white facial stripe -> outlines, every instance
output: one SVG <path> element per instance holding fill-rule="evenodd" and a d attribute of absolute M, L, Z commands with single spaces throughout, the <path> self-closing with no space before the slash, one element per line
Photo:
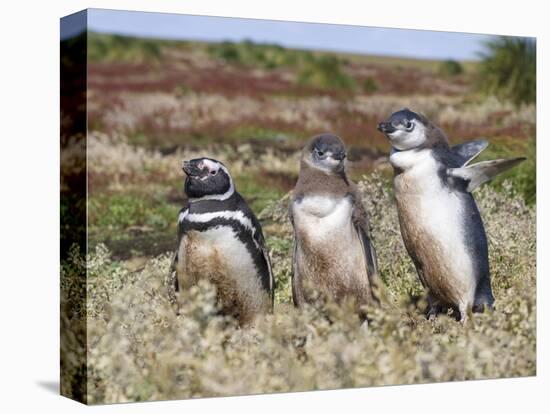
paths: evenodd
<path fill-rule="evenodd" d="M 183 211 L 179 214 L 178 222 L 180 223 L 184 221 L 186 217 L 189 213 L 189 211 L 188 209 Z"/>
<path fill-rule="evenodd" d="M 228 190 L 224 193 L 220 195 L 221 194 L 206 195 L 201 197 L 195 198 L 190 198 L 189 201 L 192 202 L 202 200 L 225 200 L 229 198 L 234 194 L 235 190 L 234 184 L 231 176 L 227 168 L 220 163 L 217 163 L 207 159 L 203 159 L 202 162 L 210 171 L 213 169 L 217 170 L 220 169 L 224 171 L 228 177 L 230 182 L 230 186 Z M 209 176 L 207 175 L 202 179 L 205 179 Z"/>
<path fill-rule="evenodd" d="M 198 165 L 201 169 L 204 165 L 205 166 L 207 167 L 209 171 L 218 171 L 218 170 L 221 166 L 220 164 L 215 162 L 208 159 L 203 159 L 201 162 L 202 165 Z"/>
<path fill-rule="evenodd" d="M 426 132 L 424 126 L 420 123 L 415 120 L 411 120 L 415 125 L 414 129 L 410 132 L 405 130 L 398 129 L 388 135 L 391 141 L 392 145 L 399 150 L 406 150 L 415 148 L 423 144 L 426 140 Z"/>
<path fill-rule="evenodd" d="M 206 223 L 216 218 L 231 219 L 238 221 L 241 225 L 242 224 L 254 237 L 255 229 L 251 221 L 243 212 L 239 211 L 220 211 L 205 213 L 195 213 L 189 214 L 185 217 L 188 221 Z M 256 241 L 254 240 L 256 247 L 259 247 Z"/>
<path fill-rule="evenodd" d="M 208 171 L 209 172 L 202 177 L 201 176 L 200 180 L 203 181 L 207 180 L 212 172 L 213 172 L 217 173 L 220 168 L 219 164 L 208 159 L 204 159 L 199 163 L 198 168 L 202 170 L 206 167 Z"/>

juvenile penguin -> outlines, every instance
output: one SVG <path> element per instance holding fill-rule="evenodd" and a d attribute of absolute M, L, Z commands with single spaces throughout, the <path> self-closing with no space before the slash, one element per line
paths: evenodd
<path fill-rule="evenodd" d="M 380 123 L 377 128 L 388 137 L 392 146 L 390 162 L 394 170 L 394 189 L 401 232 L 407 250 L 414 263 L 421 282 L 428 292 L 428 304 L 427 317 L 432 319 L 449 308 L 453 309 L 457 319 L 464 323 L 469 311 L 482 312 L 486 306 L 491 309 L 494 301 L 490 280 L 487 239 L 480 214 L 471 192 L 480 185 L 520 162 L 525 158 L 501 159 L 470 164 L 471 160 L 487 147 L 488 143 L 484 140 L 476 140 L 450 147 L 446 135 L 424 116 L 405 108 L 392 114 L 387 122 Z"/>
<path fill-rule="evenodd" d="M 202 278 L 209 280 L 217 287 L 218 300 L 224 313 L 236 317 L 243 326 L 252 322 L 257 315 L 272 311 L 273 304 L 274 282 L 270 261 L 259 221 L 240 194 L 236 191 L 234 183 L 228 169 L 220 162 L 206 157 L 183 162 L 183 169 L 186 175 L 184 188 L 189 204 L 180 211 L 178 223 L 178 245 L 173 264 L 176 271 L 176 290 L 189 287 Z"/>
<path fill-rule="evenodd" d="M 294 304 L 298 306 L 311 301 L 310 289 L 312 288 L 339 301 L 345 298 L 354 298 L 357 306 L 368 304 L 378 304 L 380 283 L 378 275 L 376 253 L 369 235 L 369 226 L 366 212 L 362 204 L 362 197 L 355 184 L 348 179 L 344 166 L 346 151 L 342 140 L 337 136 L 330 134 L 322 134 L 312 138 L 303 149 L 301 156 L 299 177 L 291 199 L 289 211 L 294 231 L 294 242 L 292 292 Z M 365 320 L 367 316 L 359 312 L 360 317 Z"/>

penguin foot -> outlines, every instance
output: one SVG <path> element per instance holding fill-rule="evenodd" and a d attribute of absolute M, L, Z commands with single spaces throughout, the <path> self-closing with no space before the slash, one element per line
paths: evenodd
<path fill-rule="evenodd" d="M 481 304 L 477 304 L 472 307 L 472 312 L 475 313 L 484 313 L 485 308 L 485 304 L 483 303 L 479 303 Z"/>
<path fill-rule="evenodd" d="M 436 320 L 437 319 L 437 315 L 438 313 L 434 308 L 430 308 L 427 313 L 426 318 L 427 316 L 427 320 L 432 322 Z"/>
<path fill-rule="evenodd" d="M 461 324 L 461 325 L 465 325 L 466 322 L 468 318 L 468 314 L 467 309 L 468 311 L 468 306 L 464 304 L 460 304 L 458 308 L 458 313 L 457 318 Z"/>
<path fill-rule="evenodd" d="M 367 335 L 369 330 L 369 327 L 368 320 L 365 319 L 361 324 L 360 326 L 360 330 L 361 330 L 363 334 Z"/>
<path fill-rule="evenodd" d="M 472 312 L 475 313 L 484 313 L 485 309 L 489 310 L 490 311 L 494 310 L 494 308 L 492 304 L 488 302 L 478 302 L 480 303 L 475 303 L 472 308 Z"/>
<path fill-rule="evenodd" d="M 428 308 L 426 314 L 427 319 L 430 321 L 434 321 L 437 317 L 437 315 L 446 312 L 446 308 L 445 308 L 441 305 L 437 303 L 433 303 L 428 306 Z"/>

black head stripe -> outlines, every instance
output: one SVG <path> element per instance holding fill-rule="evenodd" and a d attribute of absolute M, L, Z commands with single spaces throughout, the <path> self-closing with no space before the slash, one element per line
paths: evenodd
<path fill-rule="evenodd" d="M 215 160 L 207 158 L 189 160 L 184 168 L 186 172 L 187 176 L 185 180 L 184 190 L 188 197 L 192 199 L 199 199 L 203 197 L 208 197 L 221 196 L 227 194 L 229 195 L 232 185 L 232 180 L 223 164 Z M 203 162 L 206 160 L 220 167 L 216 169 L 210 168 Z"/>
<path fill-rule="evenodd" d="M 325 152 L 329 151 L 334 154 L 345 152 L 345 147 L 343 141 L 337 136 L 329 133 L 325 133 L 316 136 L 311 139 L 309 147 L 310 147 L 310 151 L 316 150 Z"/>
<path fill-rule="evenodd" d="M 412 111 L 407 108 L 401 110 L 394 113 L 390 116 L 389 122 L 394 125 L 403 125 L 414 120 L 416 120 L 425 125 L 425 118 L 421 115 Z"/>

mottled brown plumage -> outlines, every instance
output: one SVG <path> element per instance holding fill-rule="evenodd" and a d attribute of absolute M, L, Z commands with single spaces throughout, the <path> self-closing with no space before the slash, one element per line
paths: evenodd
<path fill-rule="evenodd" d="M 290 213 L 295 237 L 292 286 L 294 303 L 298 306 L 311 300 L 311 290 L 329 296 L 337 301 L 348 299 L 354 300 L 357 306 L 379 303 L 379 290 L 381 286 L 378 275 L 375 252 L 369 236 L 369 225 L 366 212 L 362 204 L 362 195 L 354 183 L 347 178 L 344 166 L 345 150 L 342 141 L 336 135 L 324 134 L 312 138 L 304 148 L 302 152 L 299 177 L 290 204 Z"/>

